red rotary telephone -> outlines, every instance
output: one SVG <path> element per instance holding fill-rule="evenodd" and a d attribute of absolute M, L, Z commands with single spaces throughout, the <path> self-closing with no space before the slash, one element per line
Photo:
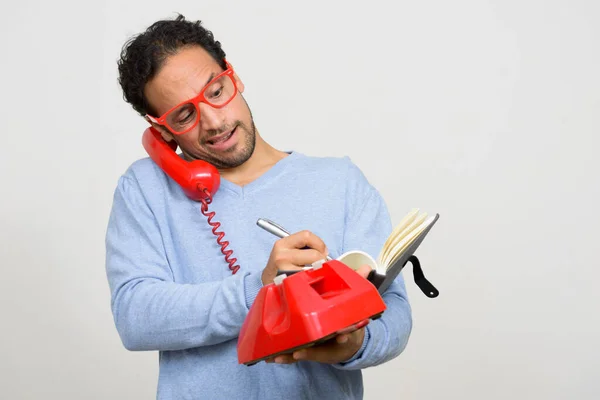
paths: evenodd
<path fill-rule="evenodd" d="M 176 153 L 177 145 L 174 141 L 166 142 L 158 130 L 153 127 L 148 127 L 142 135 L 142 144 L 152 160 L 170 177 L 178 184 L 189 198 L 202 203 L 201 212 L 208 218 L 208 222 L 212 227 L 212 231 L 215 235 L 231 271 L 233 275 L 240 269 L 239 265 L 235 265 L 237 258 L 231 258 L 232 250 L 225 250 L 230 243 L 222 240 L 225 233 L 216 231 L 220 226 L 220 222 L 212 222 L 215 212 L 208 212 L 208 205 L 219 188 L 220 184 L 220 174 L 214 165 L 202 160 L 186 161 Z"/>
<path fill-rule="evenodd" d="M 218 190 L 220 183 L 220 176 L 217 169 L 213 165 L 201 160 L 187 161 L 175 153 L 177 145 L 174 141 L 170 142 L 165 141 L 158 130 L 150 126 L 143 134 L 142 142 L 145 149 L 149 155 L 160 168 L 176 182 L 180 185 L 187 196 L 193 200 L 198 201 L 212 197 Z"/>

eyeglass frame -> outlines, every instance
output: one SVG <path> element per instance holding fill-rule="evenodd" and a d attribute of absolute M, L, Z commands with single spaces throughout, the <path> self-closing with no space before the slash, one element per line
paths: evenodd
<path fill-rule="evenodd" d="M 175 135 L 182 135 L 194 129 L 199 123 L 201 114 L 199 106 L 199 103 L 204 103 L 210 106 L 210 107 L 219 109 L 226 106 L 235 98 L 239 91 L 234 75 L 235 73 L 231 64 L 224 59 L 227 68 L 216 76 L 203 87 L 198 95 L 182 102 L 176 105 L 167 111 L 160 117 L 154 117 L 149 114 L 145 115 L 150 121 L 165 127 L 172 133 Z M 169 114 L 178 108 L 189 103 L 193 104 L 198 114 L 194 123 L 186 130 L 179 132 L 172 130 L 166 120 Z M 205 91 L 214 83 L 224 76 L 228 76 L 231 80 L 234 86 L 234 90 L 231 98 L 221 105 L 216 106 L 209 102 L 204 95 Z"/>

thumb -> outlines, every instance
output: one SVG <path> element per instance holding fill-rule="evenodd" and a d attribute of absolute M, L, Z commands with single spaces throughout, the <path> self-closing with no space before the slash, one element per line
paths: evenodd
<path fill-rule="evenodd" d="M 325 363 L 329 363 L 333 360 L 337 358 L 340 350 L 336 342 L 323 345 L 312 347 L 307 348 L 295 351 L 292 356 L 295 360 L 309 361 L 313 361 Z"/>
<path fill-rule="evenodd" d="M 364 278 L 366 279 L 371 271 L 372 271 L 372 269 L 368 264 L 367 266 L 366 264 L 361 266 L 355 271 Z"/>

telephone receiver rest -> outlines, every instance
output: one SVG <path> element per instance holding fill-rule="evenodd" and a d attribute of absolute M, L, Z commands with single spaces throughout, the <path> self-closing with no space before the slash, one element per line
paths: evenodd
<path fill-rule="evenodd" d="M 150 157 L 168 176 L 178 183 L 186 195 L 191 199 L 197 201 L 206 200 L 214 195 L 220 187 L 220 176 L 218 170 L 211 164 L 202 160 L 187 161 L 182 158 L 176 153 L 177 145 L 174 141 L 166 142 L 159 131 L 153 127 L 149 127 L 143 132 L 142 141 L 143 146 Z M 210 196 L 205 193 L 206 189 Z"/>

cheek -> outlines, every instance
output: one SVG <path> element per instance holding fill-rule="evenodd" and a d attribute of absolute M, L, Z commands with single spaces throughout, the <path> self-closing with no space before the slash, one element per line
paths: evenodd
<path fill-rule="evenodd" d="M 227 107 L 227 118 L 230 120 L 240 120 L 246 123 L 250 118 L 250 114 L 246 104 L 242 98 L 239 94 L 238 96 L 228 105 L 232 107 Z"/>
<path fill-rule="evenodd" d="M 192 131 L 180 136 L 178 139 L 179 146 L 184 149 L 193 149 L 198 147 L 199 137 L 199 131 L 197 128 L 193 130 Z"/>
<path fill-rule="evenodd" d="M 180 147 L 186 148 L 187 149 L 195 147 L 195 144 L 198 142 L 196 138 L 192 139 L 192 138 L 188 136 L 181 140 L 180 141 Z"/>

